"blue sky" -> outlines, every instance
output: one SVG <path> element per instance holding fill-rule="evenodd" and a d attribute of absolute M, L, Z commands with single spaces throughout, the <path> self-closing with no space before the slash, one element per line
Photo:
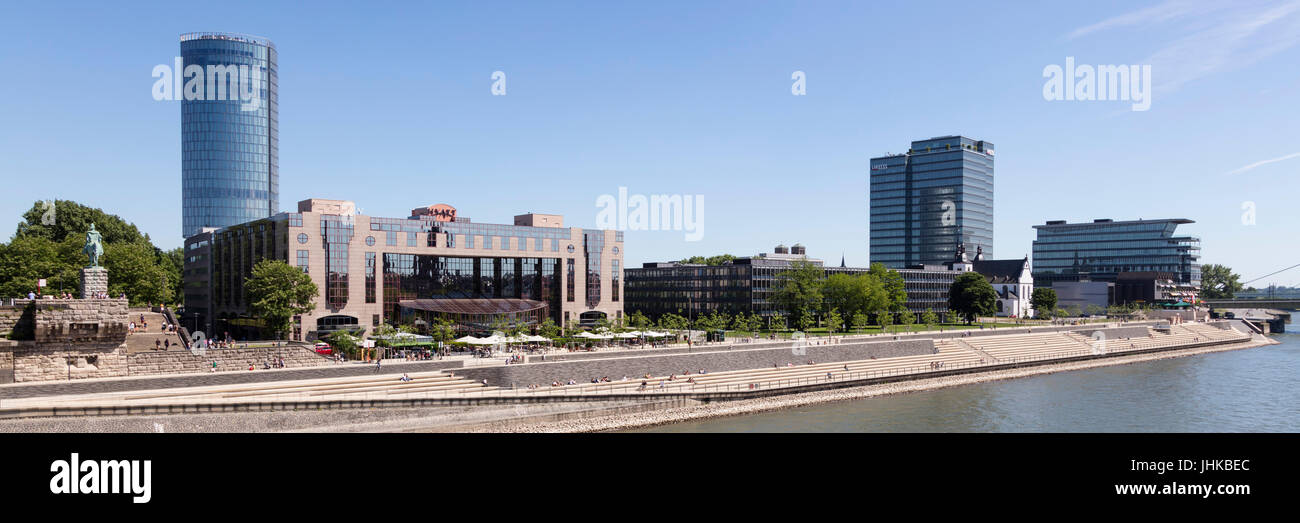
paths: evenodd
<path fill-rule="evenodd" d="M 134 222 L 163 247 L 180 246 L 180 105 L 151 98 L 152 68 L 179 54 L 178 34 L 194 31 L 240 32 L 269 37 L 279 48 L 281 209 L 309 197 L 352 199 L 370 215 L 401 217 L 417 206 L 447 202 L 478 222 L 506 223 L 524 211 L 563 213 L 568 225 L 593 227 L 601 194 L 696 194 L 705 196 L 704 238 L 690 243 L 681 231 L 629 231 L 626 236 L 627 265 L 716 253 L 753 254 L 783 243 L 803 242 L 813 257 L 860 266 L 868 262 L 868 158 L 906 149 L 911 140 L 958 133 L 997 144 L 994 256 L 1019 257 L 1030 252 L 1034 225 L 1050 219 L 1082 220 L 1187 217 L 1197 221 L 1179 230 L 1202 237 L 1203 263 L 1224 263 L 1249 279 L 1300 262 L 1296 223 L 1300 165 L 1300 1 L 1208 3 L 1157 0 L 1153 2 L 629 2 L 299 3 L 251 2 L 129 4 L 31 2 L 10 6 L 0 23 L 0 63 L 9 81 L 0 82 L 0 233 L 7 236 L 23 211 L 42 198 L 70 199 L 102 208 Z M 1050 101 L 1043 99 L 1044 66 L 1063 65 L 1069 55 L 1079 64 L 1150 64 L 1155 87 L 1150 110 L 1136 113 L 1123 101 Z M 507 96 L 491 96 L 492 71 L 507 73 Z M 806 96 L 791 95 L 791 73 L 806 73 Z M 1258 283 L 1300 284 L 1300 268 Z M 1255 203 L 1255 225 L 1242 224 L 1243 202 Z"/>

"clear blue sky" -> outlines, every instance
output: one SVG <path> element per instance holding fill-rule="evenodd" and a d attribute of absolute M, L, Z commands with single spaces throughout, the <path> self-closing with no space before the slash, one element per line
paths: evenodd
<path fill-rule="evenodd" d="M 569 225 L 594 227 L 597 197 L 627 187 L 631 193 L 705 195 L 705 236 L 687 243 L 682 232 L 628 232 L 627 265 L 716 253 L 749 254 L 800 241 L 812 256 L 861 266 L 868 261 L 868 159 L 904 149 L 915 139 L 958 133 L 997 144 L 994 255 L 1017 258 L 1031 251 L 1032 225 L 1051 219 L 1186 217 L 1198 221 L 1181 229 L 1203 239 L 1203 263 L 1226 263 L 1248 279 L 1299 262 L 1297 182 L 1300 166 L 1300 2 L 1155 2 L 492 2 L 386 3 L 172 2 L 119 4 L 28 2 L 8 6 L 0 24 L 0 175 L 0 234 L 7 236 L 23 211 L 39 199 L 69 199 L 106 209 L 136 223 L 162 247 L 180 246 L 180 105 L 151 99 L 152 68 L 179 55 L 178 34 L 194 31 L 240 32 L 269 37 L 279 48 L 281 209 L 309 197 L 353 199 L 369 215 L 403 217 L 414 207 L 446 202 L 477 221 L 504 223 L 523 211 L 562 213 Z M 1069 56 L 1080 64 L 1151 64 L 1155 90 L 1149 112 L 1132 112 L 1127 102 L 1046 101 L 1042 69 Z M 507 96 L 491 96 L 491 73 L 507 72 Z M 807 96 L 791 95 L 791 73 L 807 73 Z M 1300 268 L 1261 283 L 1300 284 Z M 1256 225 L 1242 225 L 1242 203 L 1256 203 Z"/>

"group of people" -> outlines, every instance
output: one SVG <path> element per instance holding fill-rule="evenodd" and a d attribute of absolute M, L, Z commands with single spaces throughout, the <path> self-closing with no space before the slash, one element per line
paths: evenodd
<path fill-rule="evenodd" d="M 62 292 L 51 295 L 38 296 L 36 292 L 30 291 L 29 292 L 26 299 L 34 300 L 40 297 L 47 297 L 51 299 L 69 300 L 76 299 L 75 295 L 69 292 Z M 98 292 L 96 293 L 92 293 L 86 299 L 110 299 L 109 293 L 105 292 Z M 125 293 L 121 293 L 118 297 L 120 299 L 126 299 Z"/>

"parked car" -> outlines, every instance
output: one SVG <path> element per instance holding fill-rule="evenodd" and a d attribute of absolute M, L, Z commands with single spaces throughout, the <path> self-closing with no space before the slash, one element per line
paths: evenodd
<path fill-rule="evenodd" d="M 332 355 L 332 347 L 328 343 L 322 342 L 317 342 L 314 347 L 316 353 L 326 355 Z"/>

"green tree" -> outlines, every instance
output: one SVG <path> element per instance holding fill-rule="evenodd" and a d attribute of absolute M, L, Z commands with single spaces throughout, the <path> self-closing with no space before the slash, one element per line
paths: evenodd
<path fill-rule="evenodd" d="M 958 312 L 953 310 L 949 310 L 944 313 L 946 323 L 953 324 L 957 324 L 960 320 L 960 316 Z"/>
<path fill-rule="evenodd" d="M 678 314 L 672 313 L 666 313 L 660 317 L 658 321 L 660 328 L 677 331 L 684 330 L 687 328 L 688 320 L 684 317 Z"/>
<path fill-rule="evenodd" d="M 551 338 L 555 338 L 560 336 L 561 332 L 560 328 L 551 317 L 548 316 L 539 326 L 538 331 L 540 336 Z"/>
<path fill-rule="evenodd" d="M 975 272 L 965 272 L 958 276 L 950 288 L 948 305 L 950 310 L 954 310 L 960 313 L 965 319 L 968 325 L 980 316 L 996 314 L 996 292 L 983 275 Z"/>
<path fill-rule="evenodd" d="M 700 264 L 714 266 L 722 265 L 726 263 L 731 262 L 735 259 L 735 256 L 728 254 L 707 257 L 699 256 L 694 256 L 681 260 L 680 263 L 695 264 Z"/>
<path fill-rule="evenodd" d="M 1240 276 L 1232 272 L 1231 268 L 1217 264 L 1208 264 L 1201 267 L 1201 298 L 1206 299 L 1230 299 L 1234 297 L 1236 292 L 1241 291 L 1243 286 L 1240 282 Z"/>
<path fill-rule="evenodd" d="M 905 282 L 901 274 L 884 266 L 883 264 L 877 262 L 870 265 L 868 273 L 879 281 L 887 297 L 887 310 L 896 312 L 904 310 L 908 299 L 907 293 L 905 289 Z"/>
<path fill-rule="evenodd" d="M 125 293 L 132 305 L 148 303 L 156 304 L 172 302 L 175 285 L 175 275 L 169 274 L 166 268 L 158 263 L 158 259 L 153 247 L 146 243 L 133 243 L 119 242 L 106 245 L 102 264 L 109 272 L 109 294 L 114 297 Z"/>
<path fill-rule="evenodd" d="M 648 328 L 651 324 L 649 318 L 639 311 L 635 311 L 630 315 L 628 317 L 628 324 L 635 329 L 643 329 Z"/>
<path fill-rule="evenodd" d="M 780 331 L 784 331 L 787 327 L 787 316 L 779 311 L 774 313 L 769 319 L 769 330 Z"/>
<path fill-rule="evenodd" d="M 800 330 L 806 332 L 815 326 L 816 322 L 813 313 L 809 312 L 802 315 L 797 321 Z"/>
<path fill-rule="evenodd" d="M 867 312 L 881 308 L 887 308 L 890 304 L 890 298 L 877 276 L 870 274 L 862 274 L 852 275 L 840 273 L 831 275 L 824 281 L 822 292 L 826 310 L 837 309 L 845 316 L 850 317 L 859 312 Z"/>
<path fill-rule="evenodd" d="M 249 304 L 249 312 L 254 316 L 262 319 L 277 337 L 289 331 L 294 316 L 308 313 L 315 309 L 315 300 L 319 295 L 319 290 L 308 274 L 282 260 L 261 260 L 253 267 L 251 275 L 245 282 L 246 295 L 252 300 Z"/>
<path fill-rule="evenodd" d="M 935 326 L 939 323 L 939 316 L 931 309 L 927 309 L 921 316 L 921 322 L 925 325 L 927 330 L 934 330 Z"/>
<path fill-rule="evenodd" d="M 890 326 L 894 323 L 893 313 L 886 310 L 881 310 L 876 312 L 876 320 L 882 331 L 882 332 L 886 332 Z"/>
<path fill-rule="evenodd" d="M 356 338 L 346 331 L 340 330 L 331 333 L 324 338 L 330 345 L 333 350 L 346 354 L 349 358 L 353 358 L 357 356 L 358 346 L 356 342 Z"/>
<path fill-rule="evenodd" d="M 837 309 L 832 308 L 826 315 L 826 322 L 828 333 L 833 334 L 842 330 L 843 323 L 843 319 Z"/>
<path fill-rule="evenodd" d="M 822 288 L 825 271 L 819 266 L 805 260 L 794 260 L 791 265 L 791 269 L 778 273 L 771 299 L 777 307 L 788 313 L 797 325 L 806 325 L 806 319 L 820 309 L 823 301 Z"/>
<path fill-rule="evenodd" d="M 910 331 L 912 326 L 916 321 L 916 316 L 912 311 L 905 310 L 899 314 L 899 324 L 904 327 L 903 331 Z"/>
<path fill-rule="evenodd" d="M 148 237 L 140 232 L 136 226 L 115 215 L 109 214 L 100 209 L 88 207 L 72 201 L 62 200 L 55 200 L 52 210 L 40 201 L 34 203 L 32 207 L 22 215 L 23 221 L 19 223 L 15 237 L 42 237 L 59 244 L 69 237 L 81 243 L 92 223 L 96 225 L 96 230 L 101 233 L 103 242 L 106 246 L 113 243 L 149 243 Z"/>
<path fill-rule="evenodd" d="M 852 325 L 859 333 L 870 324 L 869 316 L 864 312 L 859 311 L 852 316 Z"/>
<path fill-rule="evenodd" d="M 1056 307 L 1057 301 L 1057 295 L 1053 289 L 1044 287 L 1035 288 L 1031 296 L 1031 305 L 1038 315 L 1043 316 L 1051 316 Z"/>
<path fill-rule="evenodd" d="M 53 279 L 47 282 L 50 288 L 43 290 L 47 294 L 60 287 L 66 290 L 75 290 L 79 276 L 74 268 L 65 263 L 61 258 L 58 244 L 46 238 L 40 237 L 16 237 L 8 244 L 0 244 L 0 296 L 9 297 L 26 297 L 28 292 L 36 292 L 38 280 L 42 278 Z"/>

